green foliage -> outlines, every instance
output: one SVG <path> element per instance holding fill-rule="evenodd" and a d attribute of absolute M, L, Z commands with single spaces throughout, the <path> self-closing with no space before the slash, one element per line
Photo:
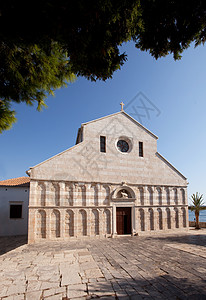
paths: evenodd
<path fill-rule="evenodd" d="M 142 18 L 144 29 L 133 38 L 136 42 L 136 47 L 144 51 L 149 51 L 151 55 L 157 58 L 168 55 L 170 53 L 172 53 L 175 60 L 180 59 L 183 51 L 189 47 L 192 42 L 195 42 L 196 46 L 205 42 L 206 32 L 206 2 L 201 0 L 192 1 L 182 0 L 141 0 Z"/>
<path fill-rule="evenodd" d="M 46 106 L 44 100 L 50 95 L 54 95 L 54 91 L 59 88 L 67 85 L 67 82 L 73 82 L 76 78 L 75 74 L 71 71 L 71 67 L 69 63 L 69 60 L 65 53 L 56 42 L 52 42 L 49 51 L 46 51 L 37 45 L 32 45 L 28 47 L 22 47 L 14 45 L 10 45 L 3 43 L 0 46 L 0 60 L 1 64 L 0 73 L 0 97 L 1 101 L 0 110 L 0 132 L 7 129 L 10 129 L 12 125 L 16 120 L 14 111 L 10 110 L 10 105 L 11 101 L 18 102 L 16 103 L 24 102 L 29 105 L 33 105 L 36 104 L 39 111 Z"/>
<path fill-rule="evenodd" d="M 0 99 L 5 103 L 5 107 L 0 112 L 1 124 L 11 124 L 14 120 L 14 113 L 8 106 L 13 101 L 18 103 L 24 102 L 30 105 L 37 104 L 38 110 L 45 106 L 46 97 L 53 94 L 56 89 L 66 85 L 74 80 L 76 76 L 83 76 L 90 80 L 105 80 L 112 77 L 113 73 L 123 65 L 127 58 L 126 53 L 121 53 L 121 45 L 133 39 L 137 48 L 143 51 L 149 51 L 156 59 L 172 53 L 175 59 L 180 59 L 182 52 L 194 41 L 196 46 L 205 42 L 206 34 L 206 2 L 199 0 L 194 1 L 178 0 L 80 0 L 71 1 L 61 0 L 35 1 L 32 5 L 24 1 L 2 0 L 0 4 Z M 5 116 L 5 108 L 7 112 L 7 121 L 2 120 Z M 6 126 L 0 128 L 2 131 L 10 126 Z"/>
<path fill-rule="evenodd" d="M 36 45 L 33 45 L 28 47 L 12 46 L 2 43 L 0 47 L 0 60 L 1 64 L 0 75 L 0 99 L 3 99 L 7 101 L 24 102 L 32 106 L 36 100 L 39 109 L 41 109 L 44 104 L 44 99 L 49 95 L 53 94 L 55 89 L 65 86 L 67 82 L 75 80 L 75 76 L 69 65 L 69 61 L 64 52 L 60 48 L 58 44 L 53 42 L 51 45 L 50 51 L 46 53 L 43 49 Z"/>
<path fill-rule="evenodd" d="M 7 130 L 11 128 L 14 122 L 16 122 L 15 113 L 14 111 L 10 110 L 10 104 L 6 101 L 1 101 L 0 99 L 0 133 L 1 133 L 5 130 Z"/>
<path fill-rule="evenodd" d="M 197 191 L 196 194 L 192 194 L 191 197 L 192 205 L 190 209 L 195 212 L 196 224 L 196 229 L 200 229 L 199 222 L 199 213 L 201 210 L 205 210 L 206 208 L 202 206 L 204 204 L 203 195 L 203 194 L 200 195 Z"/>
<path fill-rule="evenodd" d="M 191 211 L 198 211 L 203 210 L 206 208 L 202 207 L 203 203 L 204 205 L 203 194 L 200 195 L 197 191 L 196 194 L 192 194 L 191 197 L 192 205 L 191 207 Z"/>

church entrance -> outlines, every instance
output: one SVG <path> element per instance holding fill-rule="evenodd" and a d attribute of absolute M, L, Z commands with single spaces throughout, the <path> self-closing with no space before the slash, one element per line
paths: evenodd
<path fill-rule="evenodd" d="M 121 235 L 126 234 L 131 234 L 131 207 L 117 207 L 116 210 L 116 218 L 117 234 Z"/>

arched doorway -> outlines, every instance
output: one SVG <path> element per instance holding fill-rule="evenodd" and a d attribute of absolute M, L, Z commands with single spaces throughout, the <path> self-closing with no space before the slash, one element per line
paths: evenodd
<path fill-rule="evenodd" d="M 122 183 L 122 185 L 117 188 L 111 193 L 110 200 L 113 207 L 112 212 L 112 234 L 115 235 L 134 234 L 135 230 L 135 203 L 136 197 L 134 192 L 133 189 L 128 186 L 124 183 Z"/>
<path fill-rule="evenodd" d="M 131 234 L 131 207 L 117 207 L 116 210 L 116 222 L 117 234 L 121 235 L 126 234 Z"/>

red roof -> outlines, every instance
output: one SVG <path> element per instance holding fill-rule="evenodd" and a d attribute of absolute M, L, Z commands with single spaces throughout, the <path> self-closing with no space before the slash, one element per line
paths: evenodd
<path fill-rule="evenodd" d="M 24 185 L 28 186 L 29 186 L 30 180 L 30 178 L 28 177 L 17 177 L 19 178 L 14 178 L 1 181 L 0 182 L 0 186 L 23 186 L 21 185 L 26 186 Z"/>

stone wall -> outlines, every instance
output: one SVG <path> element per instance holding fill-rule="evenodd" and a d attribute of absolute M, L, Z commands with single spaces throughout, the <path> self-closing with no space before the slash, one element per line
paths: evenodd
<path fill-rule="evenodd" d="M 131 233 L 136 234 L 184 228 L 188 228 L 187 183 L 187 179 L 165 159 L 157 151 L 157 137 L 123 111 L 81 125 L 79 143 L 30 169 L 31 186 L 30 191 L 29 222 L 29 243 L 42 238 L 51 239 L 63 239 L 75 237 L 97 236 L 113 236 L 117 235 L 116 220 L 120 216 L 116 215 L 118 207 L 130 208 L 131 214 L 128 218 L 131 222 Z M 118 148 L 118 142 L 122 140 L 127 142 L 128 148 L 126 152 Z M 103 135 L 105 139 L 105 152 L 100 152 L 100 139 Z M 143 157 L 139 152 L 139 141 L 143 146 Z M 118 234 L 123 231 L 118 229 Z M 120 223 L 124 223 L 121 218 Z"/>
<path fill-rule="evenodd" d="M 30 184 L 29 228 L 29 242 L 33 242 L 40 239 L 45 238 L 50 240 L 61 239 L 65 239 L 75 237 L 97 236 L 101 237 L 103 236 L 108 237 L 116 234 L 116 207 L 132 207 L 132 234 L 136 234 L 151 231 L 159 231 L 186 228 L 188 227 L 188 221 L 187 192 L 186 187 L 157 186 L 127 185 L 123 187 L 133 192 L 132 198 L 124 199 L 115 198 L 122 186 L 114 184 L 90 183 L 80 182 L 36 181 L 32 180 Z"/>
<path fill-rule="evenodd" d="M 157 185 L 186 186 L 187 182 L 186 178 L 157 152 L 157 137 L 147 130 L 137 122 L 133 121 L 123 112 L 91 122 L 82 125 L 83 135 L 83 140 L 82 142 L 43 162 L 31 169 L 31 179 L 45 180 L 93 182 L 115 183 L 117 184 L 123 181 L 132 184 Z M 120 152 L 117 148 L 117 141 L 120 139 L 126 139 L 131 146 L 129 152 L 125 153 Z M 100 136 L 106 136 L 106 153 L 100 152 Z M 139 157 L 139 141 L 143 142 L 143 157 Z"/>

